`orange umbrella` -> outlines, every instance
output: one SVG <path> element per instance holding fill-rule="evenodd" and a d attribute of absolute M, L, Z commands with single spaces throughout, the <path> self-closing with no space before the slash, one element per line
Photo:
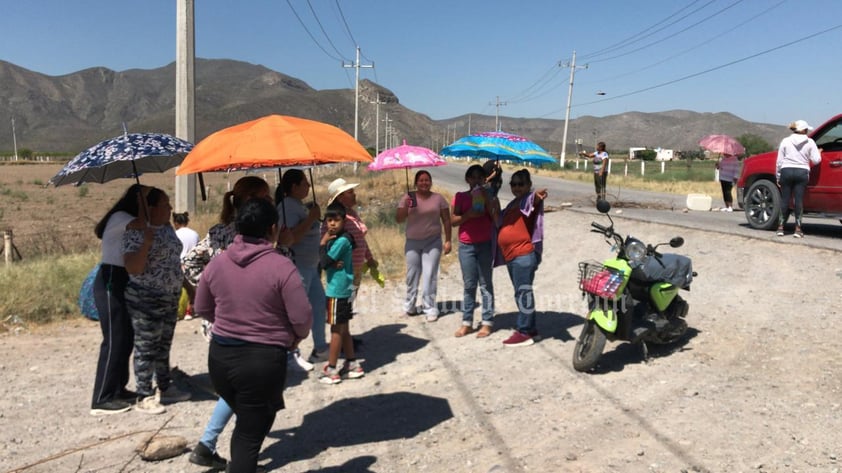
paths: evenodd
<path fill-rule="evenodd" d="M 305 166 L 321 164 L 359 162 L 367 163 L 372 161 L 370 154 L 349 134 L 338 128 L 321 122 L 289 116 L 271 115 L 220 130 L 200 141 L 186 157 L 176 171 L 177 175 L 216 171 L 231 171 L 255 168 L 297 166 Z"/>

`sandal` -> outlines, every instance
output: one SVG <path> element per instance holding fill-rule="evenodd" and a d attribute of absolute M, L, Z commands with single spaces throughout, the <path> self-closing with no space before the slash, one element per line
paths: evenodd
<path fill-rule="evenodd" d="M 491 335 L 492 331 L 493 331 L 491 326 L 487 325 L 482 325 L 479 330 L 476 336 L 478 338 L 485 338 Z"/>
<path fill-rule="evenodd" d="M 458 338 L 469 334 L 473 332 L 473 328 L 470 326 L 463 325 L 455 332 L 454 336 Z"/>

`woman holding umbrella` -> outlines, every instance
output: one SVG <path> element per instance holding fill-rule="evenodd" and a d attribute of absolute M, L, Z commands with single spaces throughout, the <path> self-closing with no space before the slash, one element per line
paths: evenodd
<path fill-rule="evenodd" d="M 407 193 L 400 201 L 396 213 L 396 220 L 399 224 L 406 222 L 406 237 L 405 250 L 407 269 L 406 278 L 407 290 L 404 308 L 407 315 L 415 315 L 419 312 L 416 307 L 419 279 L 423 284 L 421 311 L 429 322 L 435 322 L 439 314 L 436 302 L 438 272 L 442 249 L 446 255 L 451 252 L 451 236 L 452 228 L 448 203 L 442 195 L 431 191 L 432 177 L 427 170 L 419 170 L 414 179 L 416 191 Z M 442 244 L 442 227 L 444 231 L 444 243 Z"/>
<path fill-rule="evenodd" d="M 137 394 L 127 390 L 126 386 L 129 380 L 129 362 L 133 347 L 134 334 L 129 316 L 125 306 L 125 291 L 128 275 L 120 248 L 127 224 L 139 215 L 139 204 L 144 187 L 139 184 L 134 184 L 128 188 L 126 192 L 104 216 L 95 227 L 95 234 L 102 242 L 100 269 L 96 277 L 93 290 L 96 308 L 100 316 L 100 321 L 103 337 L 97 365 L 91 411 L 91 415 L 107 415 L 128 411 Z"/>

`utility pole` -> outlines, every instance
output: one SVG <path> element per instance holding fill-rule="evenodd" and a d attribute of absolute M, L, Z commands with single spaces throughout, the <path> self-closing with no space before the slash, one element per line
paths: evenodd
<path fill-rule="evenodd" d="M 496 106 L 495 127 L 495 131 L 500 131 L 500 129 L 499 110 L 501 106 L 506 106 L 508 102 L 501 102 L 499 96 L 496 97 L 496 102 L 489 102 L 489 105 L 493 105 Z"/>
<path fill-rule="evenodd" d="M 194 6 L 195 0 L 177 0 L 176 78 L 175 93 L 175 133 L 177 137 L 193 143 L 195 139 L 195 92 L 194 69 L 195 55 Z M 177 212 L 186 212 L 195 213 L 196 205 L 196 174 L 175 177 L 175 208 Z"/>
<path fill-rule="evenodd" d="M 14 117 L 12 117 L 11 120 L 12 132 L 13 136 L 14 156 L 14 161 L 18 161 L 18 156 L 16 140 L 15 121 Z"/>
<path fill-rule="evenodd" d="M 343 60 L 343 67 L 348 68 L 355 68 L 355 105 L 354 128 L 354 138 L 359 142 L 358 134 L 359 122 L 359 84 L 360 68 L 373 68 L 374 64 L 366 65 L 360 65 L 360 47 L 357 45 L 356 50 L 355 62 L 352 64 L 345 64 Z M 358 163 L 354 162 L 354 174 L 357 171 Z"/>
<path fill-rule="evenodd" d="M 570 76 L 566 110 L 563 135 L 562 147 L 560 155 L 560 166 L 564 169 L 566 154 L 566 149 L 568 129 L 570 111 L 575 72 L 577 68 L 586 69 L 588 68 L 588 64 L 581 66 L 575 66 L 576 53 L 574 49 L 572 56 L 572 60 L 567 63 L 559 63 L 560 67 L 570 67 Z"/>
<path fill-rule="evenodd" d="M 388 149 L 389 147 L 389 137 L 390 129 L 391 129 L 390 125 L 392 121 L 389 117 L 388 113 L 387 111 L 384 121 L 385 124 L 384 129 L 384 149 Z"/>
<path fill-rule="evenodd" d="M 377 97 L 375 102 L 376 106 L 376 112 L 375 127 L 376 135 L 375 140 L 376 148 L 376 152 L 375 156 L 379 155 L 380 151 L 379 134 L 379 125 L 380 121 L 379 116 L 379 109 L 381 104 L 386 104 L 387 102 L 380 101 L 379 92 L 378 92 L 376 97 Z"/>

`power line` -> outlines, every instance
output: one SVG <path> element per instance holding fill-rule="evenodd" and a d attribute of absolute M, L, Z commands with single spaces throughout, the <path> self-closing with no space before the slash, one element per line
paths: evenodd
<path fill-rule="evenodd" d="M 330 45 L 334 50 L 337 54 L 345 60 L 346 59 L 334 44 L 324 28 L 310 1 L 311 0 L 307 0 L 307 4 L 314 18 L 320 29 Z"/>
<path fill-rule="evenodd" d="M 304 29 L 307 34 L 320 50 L 326 55 L 332 59 L 341 62 L 344 60 L 342 57 L 337 57 L 328 52 L 318 41 L 313 35 L 302 20 L 295 9 L 291 4 L 290 0 L 286 0 L 289 7 L 300 24 Z"/>
<path fill-rule="evenodd" d="M 339 0 L 335 0 L 335 4 L 338 11 L 341 19 L 346 31 L 354 46 L 360 45 L 355 39 L 349 27 L 343 12 L 340 5 Z"/>
<path fill-rule="evenodd" d="M 712 72 L 767 54 L 774 51 L 785 48 L 827 33 L 837 29 L 842 28 L 842 24 L 837 25 L 803 37 L 762 51 L 715 67 L 668 81 L 634 91 L 604 99 L 577 104 L 575 106 L 586 106 L 618 99 L 634 95 L 703 75 Z M 559 109 L 544 115 L 540 118 L 562 111 Z"/>
<path fill-rule="evenodd" d="M 733 3 L 720 10 L 685 28 L 663 38 L 646 44 L 630 51 L 618 55 L 590 61 L 596 63 L 602 62 L 623 57 L 642 50 L 657 44 L 661 43 L 678 35 L 684 33 L 697 26 L 724 12 L 742 2 L 744 0 L 738 0 Z"/>
<path fill-rule="evenodd" d="M 582 55 L 582 59 L 587 59 L 611 52 L 622 47 L 624 47 L 631 42 L 639 41 L 641 36 L 648 31 L 660 25 L 664 22 L 679 14 L 700 1 L 701 0 L 694 0 L 674 13 L 635 34 L 621 40 L 600 50 L 590 53 Z M 712 0 L 700 8 L 704 8 L 715 0 Z M 690 13 L 691 14 L 699 10 L 697 9 Z M 679 21 L 685 17 L 683 17 L 676 21 Z M 639 38 L 636 41 L 635 38 Z"/>
<path fill-rule="evenodd" d="M 554 64 L 528 87 L 510 98 L 507 99 L 508 102 L 516 103 L 520 103 L 532 100 L 535 94 L 561 73 L 559 68 Z"/>
<path fill-rule="evenodd" d="M 637 69 L 610 77 L 586 82 L 586 85 L 609 82 L 621 78 L 636 74 L 640 72 L 647 71 L 654 67 L 665 63 L 669 61 L 708 44 L 720 38 L 724 35 L 738 31 L 738 28 L 755 20 L 765 14 L 785 3 L 788 0 L 780 0 L 779 2 L 757 14 L 735 25 L 729 27 L 724 31 L 714 34 L 709 38 L 677 53 Z"/>

